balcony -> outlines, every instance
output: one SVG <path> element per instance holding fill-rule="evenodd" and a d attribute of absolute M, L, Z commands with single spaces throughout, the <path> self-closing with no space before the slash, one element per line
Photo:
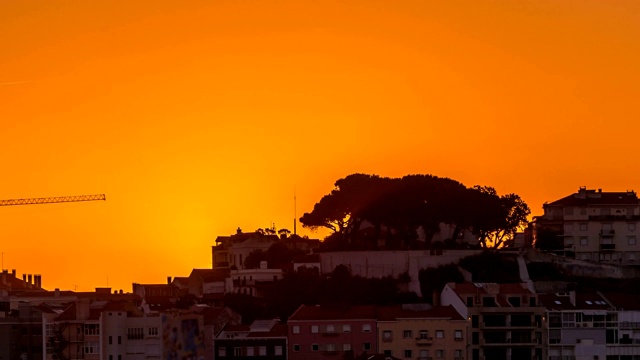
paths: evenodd
<path fill-rule="evenodd" d="M 620 328 L 628 329 L 631 328 L 640 328 L 640 322 L 632 322 L 622 321 L 624 322 L 620 322 Z"/>
<path fill-rule="evenodd" d="M 600 250 L 603 251 L 614 251 L 616 247 L 615 244 L 600 244 Z"/>
<path fill-rule="evenodd" d="M 600 236 L 603 237 L 611 237 L 615 236 L 615 230 L 613 229 L 609 229 L 611 230 L 601 230 L 600 232 Z"/>
<path fill-rule="evenodd" d="M 416 345 L 419 346 L 428 346 L 432 345 L 433 341 L 433 337 L 418 337 L 420 338 L 416 338 Z"/>

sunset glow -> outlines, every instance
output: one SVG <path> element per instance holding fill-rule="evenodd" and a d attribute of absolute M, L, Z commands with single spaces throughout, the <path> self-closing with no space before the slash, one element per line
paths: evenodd
<path fill-rule="evenodd" d="M 43 276 L 43 287 L 88 290 L 100 285 L 130 291 L 132 282 L 165 282 L 167 276 L 187 276 L 192 268 L 211 267 L 211 247 L 216 236 L 271 226 L 293 230 L 294 192 L 297 197 L 297 217 L 308 211 L 341 177 L 357 172 L 397 177 L 415 172 L 453 178 L 467 185 L 491 185 L 500 193 L 518 193 L 536 216 L 542 212 L 542 204 L 577 191 L 579 186 L 615 191 L 640 190 L 640 158 L 636 157 L 640 122 L 640 1 L 354 1 L 223 0 L 217 1 L 74 1 L 60 2 L 0 1 L 0 133 L 2 137 L 0 199 L 105 193 L 108 201 L 0 208 L 0 241 L 4 268 Z M 321 237 L 325 233 L 312 233 L 298 224 L 298 233 Z"/>

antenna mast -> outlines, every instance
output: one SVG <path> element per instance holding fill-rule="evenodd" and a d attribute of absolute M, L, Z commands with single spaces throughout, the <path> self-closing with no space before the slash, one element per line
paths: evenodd
<path fill-rule="evenodd" d="M 297 235 L 297 228 L 296 230 L 297 222 L 297 208 L 296 195 L 296 191 L 294 187 L 294 220 L 293 218 L 294 225 L 293 230 L 294 235 Z"/>

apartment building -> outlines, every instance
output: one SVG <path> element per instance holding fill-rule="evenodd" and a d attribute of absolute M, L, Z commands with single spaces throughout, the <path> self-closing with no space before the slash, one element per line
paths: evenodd
<path fill-rule="evenodd" d="M 277 320 L 256 320 L 250 325 L 227 325 L 216 338 L 214 345 L 214 351 L 216 358 L 221 360 L 228 359 L 240 360 L 245 359 L 266 358 L 276 360 L 287 360 L 287 326 L 281 323 Z"/>
<path fill-rule="evenodd" d="M 507 284 L 483 283 L 448 283 L 444 288 L 441 294 L 441 304 L 445 306 L 452 306 L 465 318 L 470 322 L 469 326 L 467 358 L 471 360 L 483 360 L 533 359 L 540 360 L 545 358 L 546 333 L 543 320 L 545 313 L 545 308 L 538 303 L 537 295 L 527 287 L 527 283 Z"/>
<path fill-rule="evenodd" d="M 375 306 L 354 306 L 346 307 L 312 306 L 301 305 L 288 320 L 289 353 L 289 360 L 314 360 L 344 358 L 352 358 L 363 353 L 370 353 L 375 354 L 377 350 L 376 311 Z"/>
<path fill-rule="evenodd" d="M 610 360 L 640 360 L 640 296 L 624 294 L 585 293 L 570 291 L 560 293 L 540 295 L 540 300 L 547 308 L 549 352 L 549 360 L 591 360 L 595 358 Z"/>
<path fill-rule="evenodd" d="M 432 307 L 427 304 L 409 304 L 400 306 L 381 307 L 377 309 L 378 315 L 378 352 L 401 359 L 438 360 L 461 360 L 466 359 L 467 335 L 467 320 L 460 315 L 452 306 L 442 306 Z"/>
<path fill-rule="evenodd" d="M 617 192 L 604 192 L 600 189 L 596 190 L 581 187 L 578 192 L 565 197 L 543 205 L 544 212 L 542 216 L 536 217 L 534 221 L 536 232 L 545 229 L 552 230 L 561 235 L 564 246 L 564 254 L 582 260 L 623 265 L 634 265 L 640 263 L 640 202 L 635 191 Z"/>

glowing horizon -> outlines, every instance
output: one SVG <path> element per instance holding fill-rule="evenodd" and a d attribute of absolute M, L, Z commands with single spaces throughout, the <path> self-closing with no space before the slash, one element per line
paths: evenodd
<path fill-rule="evenodd" d="M 294 191 L 297 195 L 297 217 L 306 212 L 343 177 L 356 172 L 396 177 L 418 172 L 452 178 L 466 185 L 492 185 L 500 194 L 516 192 L 528 203 L 534 216 L 542 213 L 542 204 L 576 192 L 581 185 L 606 191 L 640 190 L 640 160 L 635 156 L 640 75 L 640 4 L 633 1 L 608 2 L 588 1 L 577 2 L 492 0 L 483 2 L 371 1 L 194 1 L 187 4 L 168 1 L 50 3 L 0 2 L 0 114 L 3 142 L 0 199 L 105 193 L 108 201 L 28 207 L 0 208 L 0 236 L 5 268 L 43 276 L 44 288 L 90 290 L 101 285 L 131 291 L 131 283 L 164 283 L 167 276 L 187 276 L 192 268 L 211 266 L 210 249 L 216 236 L 233 234 L 238 226 L 247 232 L 274 224 L 292 230 Z M 297 232 L 315 236 L 299 225 Z"/>

